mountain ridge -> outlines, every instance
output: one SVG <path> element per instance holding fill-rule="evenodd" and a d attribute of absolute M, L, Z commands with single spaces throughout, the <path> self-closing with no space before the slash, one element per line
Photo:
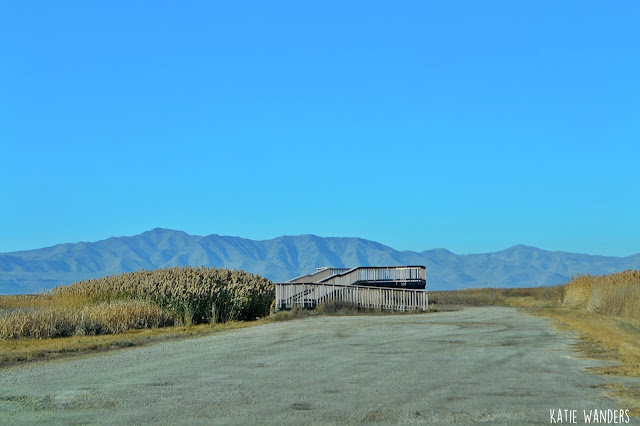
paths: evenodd
<path fill-rule="evenodd" d="M 282 281 L 305 274 L 320 266 L 347 267 L 360 266 L 423 265 L 427 267 L 428 290 L 492 286 L 497 287 L 515 287 L 560 284 L 579 273 L 603 274 L 629 269 L 640 269 L 640 254 L 623 257 L 614 257 L 545 250 L 520 244 L 496 252 L 476 254 L 456 254 L 444 248 L 439 248 L 418 252 L 406 250 L 399 251 L 378 242 L 357 237 L 321 237 L 313 234 L 287 235 L 265 240 L 252 240 L 236 236 L 223 236 L 216 234 L 201 236 L 164 228 L 155 228 L 134 236 L 113 237 L 93 242 L 65 243 L 38 249 L 0 253 L 0 294 L 30 293 L 75 281 L 136 270 L 181 266 L 209 266 L 235 268 L 262 275 L 276 281 Z"/>

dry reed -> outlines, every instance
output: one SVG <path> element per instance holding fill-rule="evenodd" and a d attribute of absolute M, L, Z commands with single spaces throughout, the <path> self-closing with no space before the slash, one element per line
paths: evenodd
<path fill-rule="evenodd" d="M 0 339 L 31 338 L 44 338 L 118 333 L 126 330 L 181 325 L 226 322 L 232 320 L 250 320 L 268 315 L 270 306 L 274 298 L 273 283 L 262 277 L 236 270 L 185 267 L 150 271 L 139 271 L 75 283 L 69 286 L 60 286 L 40 295 L 0 296 Z"/>
<path fill-rule="evenodd" d="M 76 295 L 104 301 L 119 299 L 140 299 L 153 301 L 160 306 L 178 314 L 187 322 L 198 324 L 208 322 L 225 322 L 231 320 L 250 320 L 268 315 L 270 306 L 275 295 L 273 283 L 268 279 L 239 270 L 208 268 L 177 267 L 169 269 L 161 269 L 150 271 L 143 270 L 75 283 L 69 286 L 55 287 L 50 294 L 55 295 Z"/>
<path fill-rule="evenodd" d="M 629 321 L 640 322 L 640 271 L 629 270 L 622 272 L 603 276 L 579 275 L 565 285 L 564 305 L 573 308 L 581 308 L 593 313 L 610 317 L 614 317 Z"/>
<path fill-rule="evenodd" d="M 155 304 L 149 302 L 130 300 L 124 300 L 86 306 L 81 309 L 70 309 L 51 307 L 24 310 L 18 309 L 0 316 L 0 339 L 31 338 L 50 338 L 65 337 L 77 335 L 92 335 L 117 333 L 125 330 L 167 326 L 176 324 L 176 317 Z"/>

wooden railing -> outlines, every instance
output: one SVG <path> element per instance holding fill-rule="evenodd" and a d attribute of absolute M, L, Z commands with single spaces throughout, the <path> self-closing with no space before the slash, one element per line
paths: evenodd
<path fill-rule="evenodd" d="M 426 268 L 423 266 L 407 266 L 405 267 L 359 267 L 337 274 L 329 276 L 322 281 L 323 284 L 331 284 L 350 285 L 364 282 L 389 283 L 399 283 L 426 282 Z"/>
<path fill-rule="evenodd" d="M 319 282 L 331 276 L 346 272 L 355 268 L 323 268 L 313 273 L 294 278 L 287 282 L 297 283 L 314 282 Z"/>
<path fill-rule="evenodd" d="M 315 308 L 318 304 L 336 302 L 349 304 L 356 307 L 397 311 L 428 310 L 428 292 L 424 290 L 394 289 L 390 288 L 357 286 L 353 285 L 325 284 L 276 283 L 276 306 L 278 310 L 290 309 L 296 306 L 302 308 Z"/>

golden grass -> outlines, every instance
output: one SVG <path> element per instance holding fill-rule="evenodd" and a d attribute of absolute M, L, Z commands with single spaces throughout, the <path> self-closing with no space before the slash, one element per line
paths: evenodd
<path fill-rule="evenodd" d="M 579 275 L 565 285 L 564 305 L 569 307 L 580 308 L 596 314 L 624 319 L 631 321 L 640 322 L 640 271 L 629 270 L 615 274 L 601 276 Z"/>
<path fill-rule="evenodd" d="M 186 323 L 190 321 L 195 324 L 236 320 L 250 320 L 268 315 L 270 305 L 275 295 L 275 288 L 273 282 L 258 275 L 251 274 L 241 270 L 230 270 L 225 268 L 185 267 L 175 267 L 148 271 L 144 270 L 119 274 L 97 279 L 88 280 L 54 288 L 49 294 L 56 296 L 79 296 L 101 301 L 108 301 L 116 299 L 138 299 L 151 301 L 183 318 Z"/>
<path fill-rule="evenodd" d="M 27 295 L 14 295 L 0 296 L 0 310 L 32 310 L 46 308 L 56 308 L 62 310 L 71 310 L 81 308 L 91 304 L 99 303 L 99 301 L 84 296 L 74 295 L 33 294 Z"/>
<path fill-rule="evenodd" d="M 250 320 L 268 315 L 269 307 L 274 295 L 272 282 L 259 276 L 236 270 L 186 267 L 126 273 L 98 279 L 78 282 L 68 286 L 61 286 L 39 295 L 0 296 L 0 339 L 35 338 L 55 338 L 86 335 L 112 334 L 134 329 L 222 322 L 237 320 Z"/>
<path fill-rule="evenodd" d="M 118 333 L 126 330 L 177 325 L 179 321 L 175 314 L 168 311 L 149 301 L 137 300 L 116 300 L 102 302 L 80 295 L 63 294 L 59 295 L 45 294 L 47 295 L 0 296 L 0 333 L 0 339 L 35 338 L 55 338 L 79 335 L 90 335 Z"/>
<path fill-rule="evenodd" d="M 17 310 L 0 316 L 0 339 L 33 338 L 55 338 L 79 335 L 92 335 L 117 333 L 132 329 L 159 327 L 177 324 L 175 316 L 150 302 L 131 300 L 121 300 L 71 309 L 54 306 L 39 308 L 32 310 Z"/>

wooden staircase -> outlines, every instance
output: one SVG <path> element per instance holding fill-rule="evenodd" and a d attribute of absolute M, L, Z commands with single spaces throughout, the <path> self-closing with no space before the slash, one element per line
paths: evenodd
<path fill-rule="evenodd" d="M 428 292 L 424 290 L 403 289 L 352 285 L 332 284 L 314 284 L 306 283 L 302 284 L 290 282 L 288 283 L 276 283 L 276 306 L 278 310 L 289 309 L 295 307 L 311 309 L 322 303 L 343 303 L 358 307 L 383 310 L 402 311 L 419 310 L 428 311 Z"/>

